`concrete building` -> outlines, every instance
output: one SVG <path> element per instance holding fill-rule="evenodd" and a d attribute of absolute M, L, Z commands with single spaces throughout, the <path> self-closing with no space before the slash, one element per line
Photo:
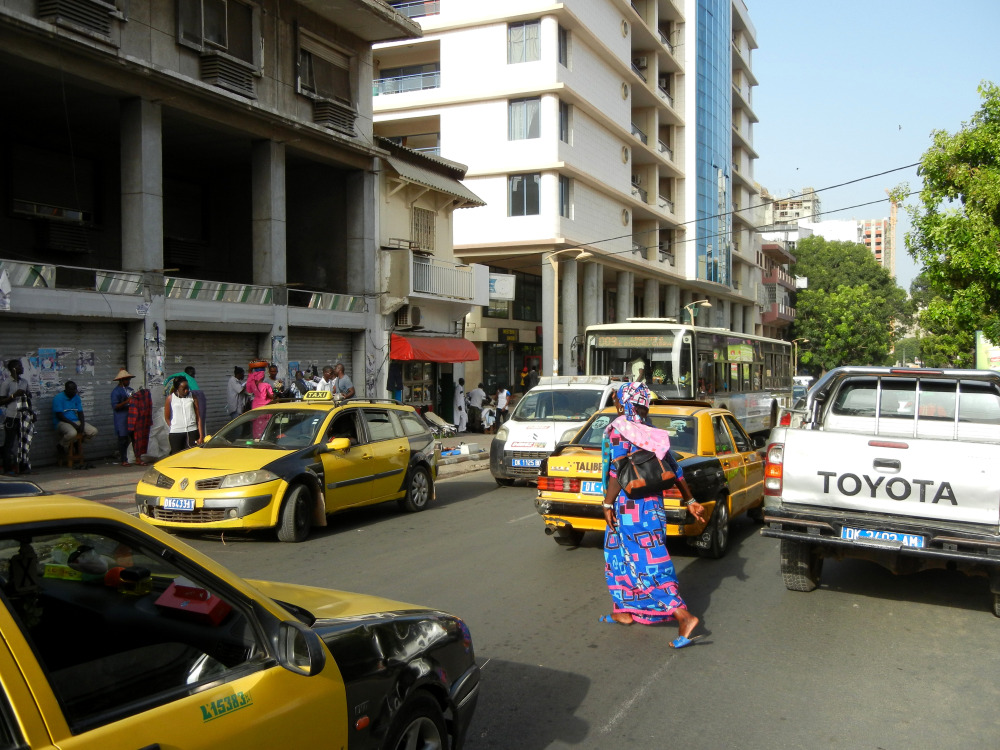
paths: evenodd
<path fill-rule="evenodd" d="M 464 261 L 489 265 L 495 280 L 514 278 L 513 300 L 496 298 L 470 316 L 465 333 L 481 351 L 481 361 L 466 365 L 466 380 L 519 387 L 515 377 L 525 365 L 575 374 L 582 359 L 584 326 L 636 316 L 679 318 L 684 305 L 699 298 L 712 301 L 697 322 L 743 332 L 760 333 L 762 305 L 766 304 L 754 228 L 762 223 L 752 169 L 755 162 L 752 54 L 757 37 L 743 0 L 576 0 L 562 5 L 519 0 L 498 4 L 474 0 L 396 1 L 390 4 L 422 25 L 424 37 L 375 47 L 375 133 L 413 149 L 427 149 L 470 166 L 465 183 L 487 204 L 455 215 L 455 253 Z M 559 335 L 553 333 L 558 298 Z"/>
<path fill-rule="evenodd" d="M 192 365 L 208 400 L 209 432 L 225 421 L 225 386 L 235 366 L 263 356 L 285 368 L 343 361 L 362 394 L 385 387 L 373 350 L 384 337 L 377 244 L 377 168 L 386 152 L 372 141 L 372 42 L 419 38 L 420 26 L 376 0 L 268 0 L 215 2 L 140 0 L 7 0 L 0 5 L 0 137 L 0 204 L 0 272 L 12 286 L 9 311 L 0 312 L 0 359 L 21 358 L 37 395 L 33 405 L 40 418 L 31 458 L 39 465 L 55 458 L 49 403 L 67 378 L 79 383 L 88 420 L 101 431 L 92 455 L 110 454 L 115 444 L 111 423 L 110 380 L 123 365 L 138 377 L 133 385 L 152 389 L 155 414 L 163 401 L 163 377 Z"/>
<path fill-rule="evenodd" d="M 800 194 L 781 198 L 771 195 L 766 189 L 762 189 L 760 200 L 763 210 L 763 224 L 767 226 L 779 224 L 794 224 L 800 220 L 819 221 L 822 214 L 821 199 L 812 187 L 804 187 Z"/>

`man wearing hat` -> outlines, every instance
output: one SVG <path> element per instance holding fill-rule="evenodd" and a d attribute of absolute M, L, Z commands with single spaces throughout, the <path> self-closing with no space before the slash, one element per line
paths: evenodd
<path fill-rule="evenodd" d="M 128 420 L 129 408 L 134 392 L 129 385 L 134 376 L 123 367 L 112 381 L 118 383 L 111 393 L 111 403 L 113 411 L 114 430 L 117 437 L 122 466 L 129 466 L 128 455 L 128 448 L 133 439 L 128 427 Z M 142 457 L 136 456 L 137 461 Z"/>

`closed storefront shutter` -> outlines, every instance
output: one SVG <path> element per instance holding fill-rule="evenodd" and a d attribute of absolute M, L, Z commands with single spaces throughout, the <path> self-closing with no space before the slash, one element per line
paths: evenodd
<path fill-rule="evenodd" d="M 353 361 L 353 333 L 348 331 L 325 329 L 291 328 L 289 337 L 288 360 L 290 368 L 298 362 L 298 368 L 305 372 L 315 364 L 321 377 L 324 365 L 333 365 L 339 362 L 343 363 L 346 374 L 354 381 L 357 394 L 362 394 L 364 380 L 362 372 L 360 379 L 356 376 Z"/>
<path fill-rule="evenodd" d="M 85 456 L 89 460 L 112 456 L 118 448 L 114 433 L 110 395 L 116 384 L 110 381 L 126 363 L 126 326 L 122 324 L 97 322 L 75 323 L 22 318 L 4 315 L 0 322 L 0 358 L 4 369 L 3 378 L 9 377 L 5 364 L 11 359 L 21 359 L 33 393 L 32 406 L 37 415 L 34 437 L 29 454 L 33 466 L 53 465 L 56 460 L 56 437 L 52 422 L 52 397 L 62 391 L 67 380 L 72 380 L 78 384 L 86 421 L 98 429 L 99 434 L 85 445 Z M 143 373 L 135 372 L 132 388 L 142 388 Z"/>
<path fill-rule="evenodd" d="M 191 331 L 170 329 L 166 338 L 166 355 L 164 359 L 164 375 L 168 376 L 183 371 L 189 366 L 195 367 L 195 378 L 201 390 L 205 393 L 207 408 L 206 431 L 211 435 L 229 421 L 226 406 L 227 387 L 234 368 L 240 365 L 246 372 L 250 362 L 258 357 L 258 334 L 250 332 L 229 333 L 221 332 Z"/>

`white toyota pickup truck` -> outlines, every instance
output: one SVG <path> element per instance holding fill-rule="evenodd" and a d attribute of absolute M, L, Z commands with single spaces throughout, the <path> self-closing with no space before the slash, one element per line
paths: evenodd
<path fill-rule="evenodd" d="M 801 428 L 776 427 L 768 438 L 763 536 L 779 539 L 782 579 L 789 590 L 811 591 L 818 585 L 824 559 L 862 558 L 874 561 L 899 574 L 934 568 L 954 569 L 989 578 L 994 614 L 1000 617 L 1000 373 L 986 370 L 929 370 L 846 367 L 829 371 L 810 391 Z"/>

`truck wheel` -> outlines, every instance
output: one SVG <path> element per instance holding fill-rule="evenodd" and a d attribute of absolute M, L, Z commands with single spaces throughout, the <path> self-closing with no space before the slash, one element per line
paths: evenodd
<path fill-rule="evenodd" d="M 417 512 L 425 509 L 431 498 L 433 490 L 430 478 L 426 470 L 421 467 L 416 467 L 412 472 L 408 481 L 406 495 L 398 501 L 401 508 L 409 512 Z"/>
<path fill-rule="evenodd" d="M 302 484 L 296 484 L 289 492 L 284 504 L 277 530 L 277 536 L 280 541 L 297 543 L 305 540 L 309 533 L 312 513 L 311 503 L 312 499 L 308 487 Z"/>
<path fill-rule="evenodd" d="M 579 546 L 583 539 L 585 532 L 569 528 L 560 528 L 554 533 L 553 538 L 559 546 L 575 547 Z"/>
<path fill-rule="evenodd" d="M 711 538 L 709 547 L 703 549 L 699 548 L 698 552 L 703 557 L 715 559 L 722 558 L 728 550 L 730 534 L 728 504 L 726 496 L 722 496 L 717 499 L 712 517 L 709 523 Z"/>
<path fill-rule="evenodd" d="M 395 717 L 380 748 L 384 750 L 408 750 L 412 748 L 428 748 L 443 749 L 449 747 L 447 731 L 440 707 L 433 698 L 425 694 L 417 693 L 404 704 Z"/>
<path fill-rule="evenodd" d="M 812 591 L 818 586 L 823 564 L 823 559 L 815 548 L 807 544 L 783 539 L 780 543 L 780 568 L 784 584 L 788 590 L 806 592 Z"/>
<path fill-rule="evenodd" d="M 510 487 L 514 485 L 516 480 L 508 478 L 494 477 L 497 484 L 501 487 Z"/>

